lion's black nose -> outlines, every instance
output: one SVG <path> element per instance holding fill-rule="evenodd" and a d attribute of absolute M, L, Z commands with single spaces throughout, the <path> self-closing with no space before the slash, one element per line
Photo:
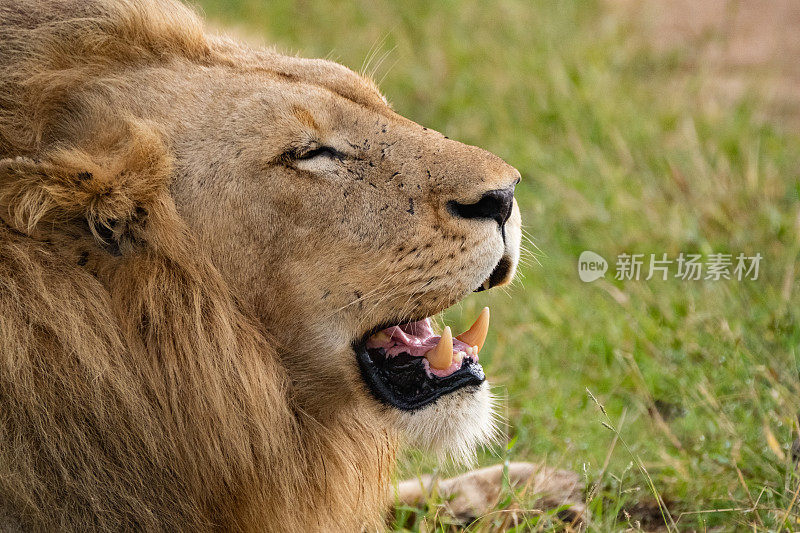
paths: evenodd
<path fill-rule="evenodd" d="M 511 214 L 513 206 L 514 188 L 513 185 L 507 188 L 492 190 L 485 193 L 477 202 L 470 204 L 465 204 L 454 201 L 448 202 L 448 207 L 453 214 L 459 217 L 467 219 L 490 219 L 495 220 L 501 228 L 508 219 Z"/>

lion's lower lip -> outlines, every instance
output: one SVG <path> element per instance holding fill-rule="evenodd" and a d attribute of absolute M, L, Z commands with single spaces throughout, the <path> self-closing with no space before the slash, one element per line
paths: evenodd
<path fill-rule="evenodd" d="M 408 411 L 418 409 L 436 401 L 440 397 L 465 387 L 480 385 L 485 379 L 485 375 L 480 364 L 468 357 L 463 359 L 457 369 L 443 377 L 431 374 L 426 367 L 424 358 L 402 353 L 389 357 L 382 348 L 370 349 L 363 345 L 355 349 L 362 376 L 374 396 L 380 401 L 395 408 Z"/>

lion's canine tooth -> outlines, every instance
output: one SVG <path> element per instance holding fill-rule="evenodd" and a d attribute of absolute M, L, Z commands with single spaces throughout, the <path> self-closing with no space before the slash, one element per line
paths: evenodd
<path fill-rule="evenodd" d="M 476 347 L 475 355 L 482 349 L 487 336 L 490 316 L 489 307 L 484 307 L 473 325 L 466 331 L 458 336 L 457 339 L 471 346 Z"/>
<path fill-rule="evenodd" d="M 446 326 L 437 345 L 426 353 L 425 356 L 432 368 L 439 370 L 444 370 L 450 367 L 452 363 L 453 353 L 453 340 L 450 327 Z"/>

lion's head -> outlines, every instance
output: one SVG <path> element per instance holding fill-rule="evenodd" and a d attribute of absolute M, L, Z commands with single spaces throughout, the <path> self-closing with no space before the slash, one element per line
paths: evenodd
<path fill-rule="evenodd" d="M 484 341 L 476 338 L 438 349 L 447 353 L 432 360 L 439 337 L 431 331 L 428 319 L 473 292 L 507 283 L 513 276 L 519 253 L 520 217 L 512 195 L 520 173 L 493 154 L 449 139 L 395 113 L 372 82 L 333 62 L 266 54 L 250 57 L 251 66 L 176 73 L 175 86 L 193 88 L 182 104 L 194 112 L 181 111 L 180 131 L 172 132 L 179 162 L 170 188 L 179 210 L 240 298 L 253 308 L 281 347 L 280 352 L 306 409 L 322 413 L 350 401 L 378 404 L 395 424 L 416 442 L 458 449 L 489 433 L 489 394 L 474 346 Z"/>
<path fill-rule="evenodd" d="M 377 409 L 413 442 L 463 451 L 490 432 L 490 398 L 475 346 L 484 342 L 475 335 L 434 350 L 440 338 L 431 331 L 428 319 L 475 291 L 505 284 L 513 277 L 519 254 L 520 216 L 512 195 L 520 173 L 491 153 L 449 139 L 395 113 L 371 81 L 332 61 L 290 57 L 267 51 L 253 51 L 222 39 L 202 40 L 183 29 L 174 42 L 148 44 L 170 48 L 171 59 L 146 62 L 112 79 L 116 90 L 108 90 L 110 73 L 92 73 L 66 101 L 71 112 L 83 115 L 85 131 L 59 131 L 51 143 L 80 145 L 115 117 L 133 116 L 153 124 L 173 161 L 167 185 L 178 212 L 208 255 L 244 309 L 255 314 L 275 341 L 303 410 L 322 417 L 353 401 Z M 32 155 L 32 151 L 0 146 L 11 155 Z M 154 16 L 145 9 L 138 16 Z"/>

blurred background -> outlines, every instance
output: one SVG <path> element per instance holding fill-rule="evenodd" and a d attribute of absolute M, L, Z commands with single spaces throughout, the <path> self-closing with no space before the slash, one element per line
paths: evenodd
<path fill-rule="evenodd" d="M 800 497 L 792 442 L 798 437 L 800 336 L 800 288 L 797 281 L 800 232 L 800 3 L 795 0 L 647 0 L 339 1 L 303 0 L 199 0 L 199 7 L 216 27 L 287 53 L 330 58 L 373 77 L 399 113 L 460 141 L 488 148 L 518 168 L 524 177 L 517 190 L 529 248 L 517 283 L 507 290 L 473 295 L 446 317 L 454 329 L 465 328 L 483 305 L 492 306 L 493 324 L 482 361 L 500 399 L 505 420 L 503 445 L 485 451 L 478 460 L 484 465 L 507 459 L 539 462 L 578 472 L 585 481 L 591 530 L 795 530 L 800 528 Z M 681 280 L 674 277 L 634 280 L 614 280 L 615 259 L 621 253 L 677 257 L 680 253 L 763 255 L 758 280 Z M 404 510 L 392 527 L 427 531 L 452 529 L 433 502 L 425 508 Z M 527 495 L 509 490 L 474 530 L 510 528 L 504 509 L 526 506 Z M 434 472 L 448 475 L 459 470 L 413 451 L 402 460 L 399 478 Z M 606 277 L 586 284 L 577 276 L 578 255 L 592 249 L 610 262 Z M 564 530 L 553 512 L 531 513 L 519 530 Z"/>

